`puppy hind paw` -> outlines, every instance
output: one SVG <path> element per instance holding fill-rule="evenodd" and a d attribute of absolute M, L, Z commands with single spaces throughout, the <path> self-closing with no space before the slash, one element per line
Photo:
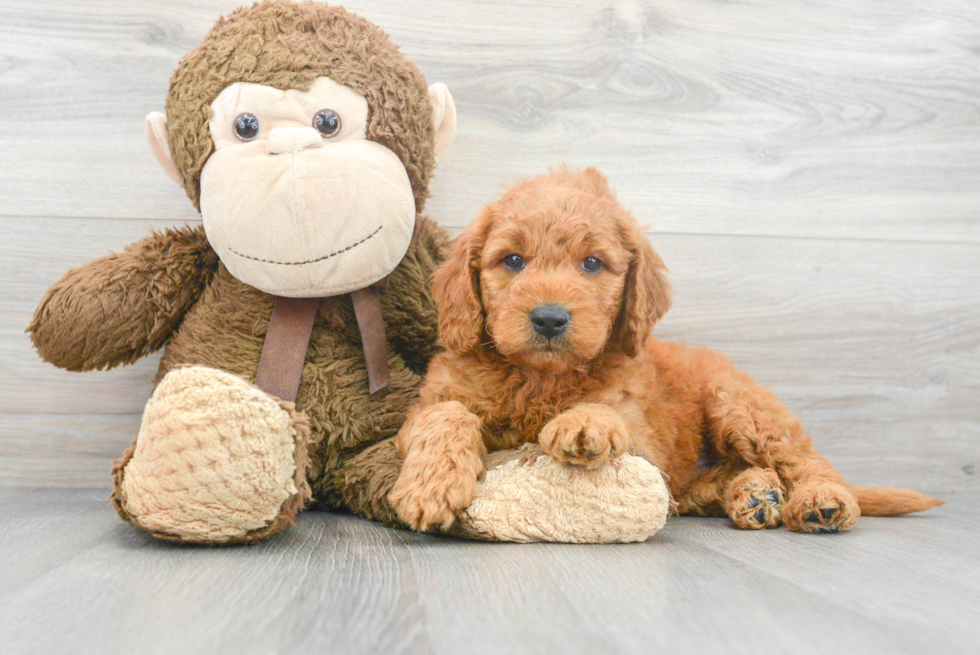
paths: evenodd
<path fill-rule="evenodd" d="M 794 489 L 785 509 L 784 522 L 790 530 L 808 533 L 834 533 L 846 531 L 853 526 L 860 514 L 858 503 L 851 493 L 842 485 L 835 483 L 826 483 Z"/>
<path fill-rule="evenodd" d="M 735 525 L 742 529 L 764 529 L 777 527 L 782 521 L 784 498 L 775 472 L 770 470 L 754 468 L 744 472 L 734 479 L 726 495 L 726 511 Z"/>

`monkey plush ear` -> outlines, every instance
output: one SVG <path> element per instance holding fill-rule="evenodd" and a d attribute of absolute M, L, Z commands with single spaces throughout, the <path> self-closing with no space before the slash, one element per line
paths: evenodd
<path fill-rule="evenodd" d="M 152 152 L 168 176 L 179 185 L 184 186 L 175 164 L 170 154 L 166 115 L 160 112 L 152 112 L 146 117 L 145 132 Z"/>
<path fill-rule="evenodd" d="M 434 153 L 437 165 L 449 148 L 455 135 L 457 127 L 455 105 L 447 87 L 441 83 L 435 83 L 429 87 L 428 93 L 433 112 L 434 140 Z"/>

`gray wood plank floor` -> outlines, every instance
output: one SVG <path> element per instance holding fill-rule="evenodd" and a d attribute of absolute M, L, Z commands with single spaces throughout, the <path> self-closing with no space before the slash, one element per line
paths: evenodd
<path fill-rule="evenodd" d="M 647 543 L 615 546 L 509 545 L 474 543 L 392 530 L 352 516 L 310 512 L 300 515 L 297 526 L 258 546 L 225 548 L 182 547 L 158 542 L 119 521 L 99 490 L 0 488 L 0 651 L 13 654 L 76 653 L 563 653 L 932 653 L 975 652 L 980 640 L 980 496 L 965 494 L 923 515 L 891 519 L 863 518 L 848 535 L 797 535 L 782 529 L 762 533 L 737 531 L 724 519 L 675 518 Z"/>

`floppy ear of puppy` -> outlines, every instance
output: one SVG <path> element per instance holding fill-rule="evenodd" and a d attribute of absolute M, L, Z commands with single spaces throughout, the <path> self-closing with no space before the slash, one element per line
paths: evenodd
<path fill-rule="evenodd" d="M 633 243 L 630 247 L 632 257 L 623 294 L 622 308 L 613 328 L 609 342 L 629 356 L 635 356 L 643 346 L 655 325 L 671 307 L 671 286 L 666 277 L 666 266 L 647 239 L 636 230 L 633 237 Z"/>
<path fill-rule="evenodd" d="M 491 212 L 489 207 L 454 241 L 452 256 L 432 275 L 432 291 L 439 315 L 439 343 L 450 350 L 461 353 L 474 352 L 478 346 L 484 330 L 484 313 L 479 290 L 479 275 L 482 252 L 490 222 Z"/>

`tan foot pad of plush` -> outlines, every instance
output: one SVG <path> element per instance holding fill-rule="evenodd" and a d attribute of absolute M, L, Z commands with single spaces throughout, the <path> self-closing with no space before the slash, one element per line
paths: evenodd
<path fill-rule="evenodd" d="M 500 541 L 538 541 L 580 543 L 636 542 L 645 540 L 664 526 L 670 506 L 670 494 L 658 469 L 643 458 L 627 454 L 593 470 L 569 466 L 555 461 L 535 444 L 529 444 L 516 451 L 506 451 L 485 457 L 486 473 L 471 504 L 458 515 L 460 526 L 467 535 Z"/>
<path fill-rule="evenodd" d="M 290 411 L 291 404 L 281 403 L 235 375 L 205 367 L 190 367 L 173 370 L 158 385 L 146 407 L 132 457 L 126 464 L 120 486 L 122 511 L 138 526 L 158 536 L 184 541 L 216 543 L 247 540 L 258 531 L 267 532 L 274 522 L 281 521 L 284 505 L 292 506 L 287 523 L 309 493 L 304 479 L 297 486 L 297 448 L 302 448 L 301 458 L 305 458 L 306 425 Z"/>

